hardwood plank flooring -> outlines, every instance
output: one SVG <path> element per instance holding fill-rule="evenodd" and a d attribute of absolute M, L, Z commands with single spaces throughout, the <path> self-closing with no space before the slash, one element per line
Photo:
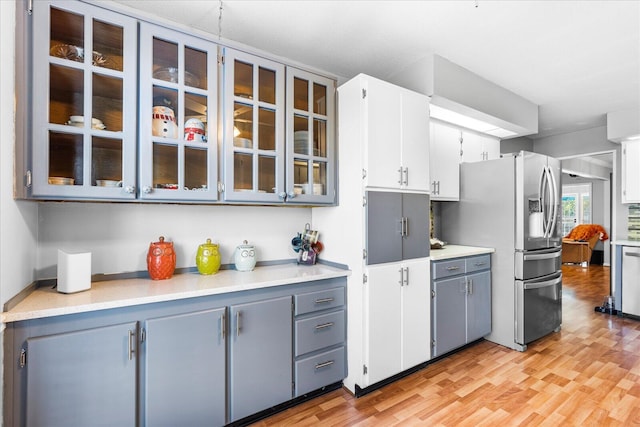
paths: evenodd
<path fill-rule="evenodd" d="M 436 362 L 413 374 L 357 399 L 345 389 L 339 389 L 253 424 L 260 427 L 277 426 L 497 426 L 640 426 L 640 321 L 596 312 L 594 307 L 602 304 L 604 296 L 609 295 L 609 267 L 592 265 L 587 268 L 567 264 L 563 269 L 563 322 L 561 331 L 547 336 L 529 345 L 527 352 L 517 352 L 487 341 L 481 342 Z"/>

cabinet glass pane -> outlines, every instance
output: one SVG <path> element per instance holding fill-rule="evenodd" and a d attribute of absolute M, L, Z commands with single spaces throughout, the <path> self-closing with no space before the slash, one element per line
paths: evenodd
<path fill-rule="evenodd" d="M 103 186 L 122 186 L 122 172 L 123 166 L 122 162 L 123 156 L 123 145 L 122 140 L 98 137 L 92 137 L 92 185 Z"/>
<path fill-rule="evenodd" d="M 259 172 L 258 178 L 259 178 L 258 186 L 259 191 L 263 191 L 269 193 L 273 193 L 275 190 L 276 168 L 276 161 L 275 157 L 267 156 L 259 156 L 258 160 Z"/>
<path fill-rule="evenodd" d="M 234 105 L 234 145 L 245 148 L 253 148 L 253 106 L 235 102 Z"/>
<path fill-rule="evenodd" d="M 259 101 L 274 104 L 276 103 L 276 75 L 275 71 L 260 67 L 259 70 Z"/>
<path fill-rule="evenodd" d="M 154 143 L 153 148 L 153 185 L 155 188 L 174 189 L 178 189 L 178 150 L 177 146 L 171 145 Z"/>
<path fill-rule="evenodd" d="M 208 139 L 206 123 L 207 123 L 207 98 L 208 97 L 190 93 L 185 93 L 185 107 L 184 116 L 185 120 L 184 129 L 184 140 L 191 142 L 197 142 L 206 143 Z"/>
<path fill-rule="evenodd" d="M 83 185 L 83 159 L 84 155 L 83 136 L 80 134 L 71 134 L 49 131 L 49 183 L 57 185 Z"/>
<path fill-rule="evenodd" d="M 82 116 L 84 109 L 83 95 L 84 91 L 84 74 L 82 70 L 50 64 L 50 71 L 49 115 L 49 122 L 59 124 L 70 124 L 70 116 Z M 83 124 L 75 122 L 74 125 L 83 126 Z"/>
<path fill-rule="evenodd" d="M 296 159 L 294 162 L 294 185 L 302 189 L 303 193 L 307 193 L 307 188 L 305 188 L 308 183 L 308 164 L 306 160 L 300 159 Z"/>
<path fill-rule="evenodd" d="M 185 150 L 185 188 L 196 191 L 207 190 L 207 150 L 198 148 L 186 147 Z"/>
<path fill-rule="evenodd" d="M 149 113 L 152 114 L 152 135 L 157 137 L 170 138 L 178 138 L 178 128 L 175 113 L 178 107 L 178 94 L 177 90 L 170 89 L 158 86 L 153 86 L 153 111 Z"/>
<path fill-rule="evenodd" d="M 186 85 L 203 89 L 207 89 L 207 53 L 203 51 L 188 47 L 185 47 L 185 83 Z"/>
<path fill-rule="evenodd" d="M 93 54 L 92 61 L 93 65 L 116 70 L 123 71 L 123 41 L 124 31 L 122 27 L 117 26 L 100 21 L 94 19 L 93 24 Z"/>
<path fill-rule="evenodd" d="M 80 62 L 84 62 L 84 20 L 83 16 L 65 11 L 52 7 L 50 17 L 50 54 L 52 56 Z"/>
<path fill-rule="evenodd" d="M 309 103 L 308 96 L 309 90 L 308 81 L 303 79 L 298 78 L 294 78 L 294 84 L 293 107 L 296 109 L 308 111 L 309 107 Z"/>
<path fill-rule="evenodd" d="M 123 108 L 123 81 L 119 78 L 110 77 L 98 74 L 93 74 L 92 120 L 91 125 L 93 129 L 105 129 L 113 131 L 123 131 L 123 118 L 122 114 Z"/>
<path fill-rule="evenodd" d="M 234 191 L 251 190 L 253 189 L 253 157 L 251 154 L 239 153 L 234 153 Z"/>
<path fill-rule="evenodd" d="M 245 98 L 252 99 L 253 97 L 253 68 L 251 64 L 246 63 L 236 60 L 234 64 L 234 95 Z"/>
<path fill-rule="evenodd" d="M 153 40 L 153 77 L 162 80 L 174 83 L 178 83 L 178 44 L 155 38 Z"/>
<path fill-rule="evenodd" d="M 322 162 L 317 161 L 313 163 L 313 195 L 326 195 L 327 179 L 327 162 Z"/>
<path fill-rule="evenodd" d="M 313 101 L 314 99 L 313 107 L 313 111 L 315 114 L 326 115 L 326 98 L 327 90 L 326 86 L 314 82 L 313 89 Z"/>
<path fill-rule="evenodd" d="M 309 147 L 308 118 L 304 116 L 296 115 L 294 117 L 294 151 L 296 154 L 300 154 L 309 155 Z"/>
<path fill-rule="evenodd" d="M 324 120 L 314 119 L 313 128 L 313 155 L 316 156 L 327 157 L 326 128 L 326 121 Z"/>
<path fill-rule="evenodd" d="M 259 113 L 258 140 L 259 148 L 263 150 L 275 150 L 276 142 L 276 112 L 270 109 L 260 108 Z"/>

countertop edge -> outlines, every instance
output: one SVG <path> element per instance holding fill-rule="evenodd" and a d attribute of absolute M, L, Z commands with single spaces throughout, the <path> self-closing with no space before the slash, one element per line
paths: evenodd
<path fill-rule="evenodd" d="M 494 253 L 495 252 L 495 248 L 458 245 L 447 245 L 441 249 L 431 249 L 430 254 L 430 259 L 433 261 L 440 261 L 455 258 Z"/>
<path fill-rule="evenodd" d="M 34 290 L 20 303 L 10 310 L 2 313 L 1 320 L 2 324 L 27 320 L 141 305 L 253 290 L 349 276 L 352 271 L 324 265 L 302 266 L 294 265 L 258 267 L 252 272 L 243 272 L 231 271 L 220 275 L 221 280 L 214 276 L 201 276 L 197 274 L 181 274 L 165 281 L 153 281 L 149 279 L 130 279 L 101 282 L 94 282 L 91 289 L 72 294 L 62 294 L 49 288 L 39 288 Z M 108 293 L 129 288 L 132 296 L 113 297 Z M 166 288 L 173 287 L 165 292 L 157 292 L 157 285 L 165 285 Z M 211 282 L 209 286 L 202 286 L 203 281 Z M 252 276 L 257 278 L 252 280 Z"/>

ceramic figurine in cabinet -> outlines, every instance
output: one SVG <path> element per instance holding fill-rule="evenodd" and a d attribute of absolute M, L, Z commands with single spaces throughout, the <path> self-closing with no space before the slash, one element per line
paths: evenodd
<path fill-rule="evenodd" d="M 199 245 L 196 257 L 196 263 L 199 273 L 205 275 L 215 274 L 219 270 L 221 263 L 221 258 L 219 252 L 219 245 L 217 244 L 211 243 L 211 239 L 207 239 L 206 243 Z"/>
<path fill-rule="evenodd" d="M 152 242 L 150 245 L 147 257 L 147 264 L 149 275 L 152 280 L 162 280 L 171 278 L 175 270 L 176 262 L 176 256 L 172 242 L 165 242 L 163 236 L 160 236 L 158 242 Z"/>

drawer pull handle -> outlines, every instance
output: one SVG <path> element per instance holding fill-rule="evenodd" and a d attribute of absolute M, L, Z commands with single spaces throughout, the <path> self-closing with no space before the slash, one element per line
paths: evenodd
<path fill-rule="evenodd" d="M 452 271 L 458 270 L 461 268 L 458 266 L 450 266 L 445 268 L 447 269 L 445 270 Z"/>
<path fill-rule="evenodd" d="M 329 366 L 335 363 L 333 362 L 335 361 L 331 360 L 325 362 L 316 364 L 315 367 L 316 370 L 319 369 Z"/>
<path fill-rule="evenodd" d="M 315 327 L 316 330 L 318 330 L 330 327 L 334 325 L 334 322 L 328 322 L 328 323 L 317 325 Z"/>
<path fill-rule="evenodd" d="M 483 266 L 487 264 L 484 262 L 480 262 L 473 264 L 477 267 Z"/>
<path fill-rule="evenodd" d="M 315 302 L 317 304 L 333 302 L 334 300 L 334 298 L 328 297 L 330 298 L 326 298 L 316 299 Z"/>

